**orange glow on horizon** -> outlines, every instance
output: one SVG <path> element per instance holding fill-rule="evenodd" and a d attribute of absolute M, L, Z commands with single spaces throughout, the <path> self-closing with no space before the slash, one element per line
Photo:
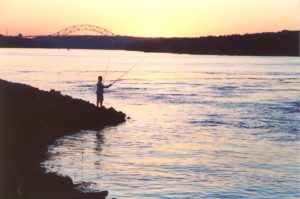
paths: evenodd
<path fill-rule="evenodd" d="M 0 34 L 16 35 L 19 33 L 26 35 L 44 35 L 51 34 L 69 26 L 81 24 L 89 24 L 99 26 L 109 30 L 118 35 L 153 37 L 193 37 L 213 35 L 240 34 L 262 32 L 280 31 L 285 29 L 290 30 L 300 30 L 299 16 L 300 12 L 300 3 L 296 0 L 254 0 L 250 1 L 242 0 L 238 1 L 234 0 L 225 0 L 221 1 L 215 0 L 163 0 L 154 0 L 150 1 L 146 0 L 90 0 L 89 2 L 82 0 L 71 1 L 47 0 L 43 1 L 35 0 L 29 0 L 25 1 L 17 0 L 2 0 L 0 4 Z"/>

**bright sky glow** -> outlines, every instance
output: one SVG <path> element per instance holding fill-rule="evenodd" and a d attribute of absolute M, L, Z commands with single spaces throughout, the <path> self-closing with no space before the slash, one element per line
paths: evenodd
<path fill-rule="evenodd" d="M 99 26 L 105 28 L 118 35 L 139 36 L 147 36 L 154 37 L 158 36 L 169 37 L 194 37 L 212 35 L 239 34 L 261 32 L 281 31 L 285 29 L 292 30 L 300 30 L 300 0 L 0 0 L 0 34 L 15 35 L 19 33 L 26 35 L 50 34 L 69 26 L 81 24 L 89 24 Z"/>

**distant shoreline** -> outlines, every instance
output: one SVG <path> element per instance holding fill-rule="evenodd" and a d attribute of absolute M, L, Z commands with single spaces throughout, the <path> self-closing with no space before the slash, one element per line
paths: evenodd
<path fill-rule="evenodd" d="M 16 36 L 6 36 L 0 35 L 0 48 L 54 48 L 77 49 L 93 49 L 116 50 L 124 50 L 149 52 L 185 54 L 200 55 L 230 55 L 253 56 L 300 56 L 299 47 L 299 41 L 300 31 L 291 31 L 285 30 L 280 32 L 260 33 L 240 35 L 212 36 L 193 38 L 147 38 L 139 37 L 117 36 L 112 37 L 106 36 L 77 36 L 57 37 L 47 36 L 32 38 L 23 38 L 22 35 Z"/>

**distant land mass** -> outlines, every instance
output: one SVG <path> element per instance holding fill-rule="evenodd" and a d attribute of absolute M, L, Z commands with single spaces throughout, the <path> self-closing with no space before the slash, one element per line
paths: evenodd
<path fill-rule="evenodd" d="M 67 36 L 63 37 L 43 36 L 32 38 L 25 38 L 21 35 L 17 36 L 8 36 L 0 35 L 0 47 L 5 48 L 55 48 L 78 49 L 101 49 L 124 50 L 151 52 L 179 53 L 190 54 L 215 55 L 238 55 L 273 56 L 300 56 L 299 49 L 300 44 L 299 41 L 300 30 L 293 31 L 283 30 L 285 31 L 238 35 L 212 36 L 188 38 L 150 38 L 140 37 L 118 36 Z"/>

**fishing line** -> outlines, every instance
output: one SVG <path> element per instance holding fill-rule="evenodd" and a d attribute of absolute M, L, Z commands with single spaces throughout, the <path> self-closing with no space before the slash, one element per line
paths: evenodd
<path fill-rule="evenodd" d="M 143 60 L 144 56 L 142 57 L 141 58 L 138 62 L 137 62 L 130 68 L 122 74 L 115 80 L 111 83 L 111 86 L 116 83 L 116 82 L 121 80 L 121 78 L 127 74 L 129 72 L 135 67 Z"/>
<path fill-rule="evenodd" d="M 106 79 L 106 77 L 110 63 L 110 57 L 111 59 L 110 55 L 109 58 L 107 62 L 104 75 L 103 80 L 104 83 Z"/>
<path fill-rule="evenodd" d="M 83 175 L 84 175 L 83 171 L 84 169 L 83 170 L 84 164 L 83 166 L 84 161 L 84 157 L 82 156 L 84 156 L 83 141 L 83 136 L 81 139 L 81 181 L 83 184 Z"/>

